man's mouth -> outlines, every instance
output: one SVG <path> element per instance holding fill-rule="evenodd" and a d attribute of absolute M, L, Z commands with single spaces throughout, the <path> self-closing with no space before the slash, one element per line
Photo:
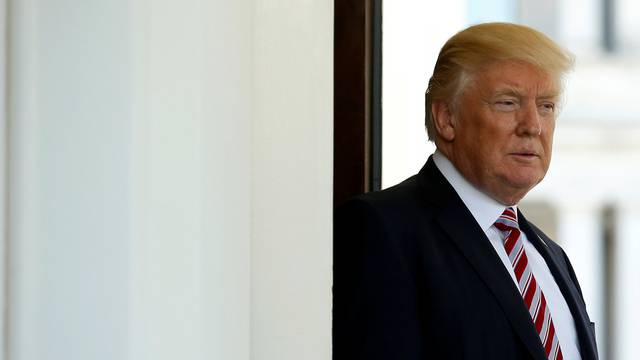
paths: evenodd
<path fill-rule="evenodd" d="M 517 151 L 519 152 L 514 152 L 510 155 L 514 156 L 519 159 L 524 160 L 530 160 L 534 159 L 539 158 L 539 154 L 537 152 L 529 151 Z"/>

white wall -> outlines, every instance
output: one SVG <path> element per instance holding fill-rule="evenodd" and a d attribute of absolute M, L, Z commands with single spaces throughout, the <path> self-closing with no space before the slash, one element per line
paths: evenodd
<path fill-rule="evenodd" d="M 312 2 L 245 0 L 238 1 L 86 0 L 17 0 L 10 3 L 9 86 L 9 288 L 8 356 L 10 360 L 71 359 L 326 359 L 330 357 L 332 162 L 332 97 L 333 1 Z"/>

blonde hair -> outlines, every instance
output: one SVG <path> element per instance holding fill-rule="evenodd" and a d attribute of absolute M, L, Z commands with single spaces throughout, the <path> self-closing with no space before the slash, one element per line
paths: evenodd
<path fill-rule="evenodd" d="M 471 77 L 484 66 L 493 62 L 509 60 L 522 61 L 537 67 L 550 75 L 560 84 L 563 77 L 573 66 L 574 58 L 572 54 L 562 48 L 541 32 L 525 26 L 509 23 L 486 23 L 472 26 L 459 32 L 449 39 L 442 48 L 440 52 L 425 94 L 425 124 L 430 141 L 435 139 L 435 129 L 431 107 L 435 100 L 446 100 L 455 109 L 457 99 Z"/>

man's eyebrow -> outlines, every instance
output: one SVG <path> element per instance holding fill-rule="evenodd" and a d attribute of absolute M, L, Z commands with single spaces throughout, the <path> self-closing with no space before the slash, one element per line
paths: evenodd
<path fill-rule="evenodd" d="M 503 89 L 499 89 L 494 92 L 493 95 L 496 96 L 506 95 L 518 97 L 522 96 L 521 92 L 514 88 L 501 88 Z"/>
<path fill-rule="evenodd" d="M 492 96 L 504 96 L 523 97 L 522 92 L 516 88 L 512 87 L 506 87 L 504 88 L 500 88 L 493 92 Z M 540 99 L 550 99 L 559 98 L 560 94 L 558 90 L 551 90 L 541 93 L 535 98 Z"/>
<path fill-rule="evenodd" d="M 546 93 L 542 93 L 536 98 L 541 99 L 556 99 L 560 97 L 560 93 L 557 91 L 551 91 Z"/>

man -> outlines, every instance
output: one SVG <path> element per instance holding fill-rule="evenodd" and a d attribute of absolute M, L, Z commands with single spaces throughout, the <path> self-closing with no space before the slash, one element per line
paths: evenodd
<path fill-rule="evenodd" d="M 550 164 L 554 128 L 561 94 L 563 76 L 574 64 L 571 56 L 543 34 L 524 26 L 502 23 L 475 25 L 453 36 L 441 50 L 426 95 L 426 125 L 430 140 L 434 141 L 437 149 L 418 174 L 391 188 L 357 197 L 336 210 L 334 228 L 334 359 L 538 359 L 597 359 L 594 329 L 590 322 L 575 274 L 563 250 L 523 216 L 517 208 L 518 203 L 544 176 Z"/>

